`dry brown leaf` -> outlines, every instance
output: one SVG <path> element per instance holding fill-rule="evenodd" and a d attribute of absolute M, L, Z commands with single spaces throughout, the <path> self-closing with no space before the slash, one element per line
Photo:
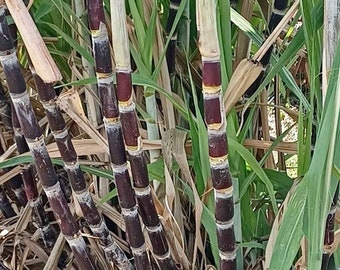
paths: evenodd
<path fill-rule="evenodd" d="M 183 269 L 189 269 L 190 264 L 185 251 L 184 241 L 182 233 L 181 228 L 178 223 L 173 214 L 174 209 L 176 204 L 180 203 L 180 201 L 175 201 L 176 193 L 172 178 L 170 173 L 172 166 L 172 156 L 176 147 L 175 145 L 179 143 L 180 144 L 184 145 L 181 139 L 177 137 L 177 129 L 172 129 L 165 132 L 162 139 L 162 147 L 163 151 L 165 176 L 166 185 L 165 208 L 163 216 L 167 226 L 165 226 L 168 233 L 172 233 L 175 237 L 171 238 L 178 241 L 171 241 L 171 245 L 173 249 L 173 255 L 180 263 Z"/>
<path fill-rule="evenodd" d="M 51 83 L 53 82 L 60 81 L 62 78 L 61 74 L 50 54 L 36 26 L 23 1 L 19 0 L 5 0 L 7 7 L 10 12 L 13 19 L 21 35 L 21 37 L 24 43 L 37 74 L 47 83 Z"/>
<path fill-rule="evenodd" d="M 74 121 L 82 129 L 93 139 L 95 140 L 98 145 L 100 145 L 108 154 L 108 144 L 106 139 L 100 134 L 96 128 L 92 126 L 85 114 L 81 105 L 81 101 L 78 93 L 73 90 L 69 90 L 58 97 L 57 103 Z"/>
<path fill-rule="evenodd" d="M 121 214 L 115 209 L 107 203 L 99 203 L 100 200 L 101 199 L 94 195 L 92 195 L 93 200 L 97 207 L 98 208 L 103 212 L 103 214 L 113 221 L 121 230 L 125 232 L 126 231 L 125 227 L 125 223 L 123 218 Z"/>
<path fill-rule="evenodd" d="M 195 221 L 196 225 L 194 249 L 192 269 L 194 269 L 197 255 L 197 249 L 199 249 L 203 255 L 205 254 L 200 230 L 201 218 L 203 211 L 203 204 L 198 194 L 194 181 L 191 176 L 185 150 L 186 135 L 187 135 L 185 131 L 179 130 L 174 130 L 174 138 L 176 138 L 176 143 L 174 144 L 173 155 L 175 159 L 181 170 L 184 179 L 191 187 L 193 192 L 195 203 L 194 210 L 195 208 Z"/>
<path fill-rule="evenodd" d="M 237 67 L 241 60 L 249 57 L 250 41 L 249 37 L 242 31 L 239 28 L 238 32 L 238 36 L 236 49 L 234 67 Z M 246 0 L 242 2 L 241 12 L 240 13 L 246 20 L 250 21 L 251 18 L 253 14 L 253 2 L 255 1 L 250 0 Z"/>
<path fill-rule="evenodd" d="M 41 261 L 45 262 L 47 261 L 49 256 L 46 253 L 40 246 L 37 242 L 32 241 L 31 239 L 26 236 L 23 236 L 23 240 L 24 242 L 30 250 L 32 250 L 34 254 L 38 256 L 41 260 Z"/>
<path fill-rule="evenodd" d="M 65 243 L 66 242 L 65 237 L 61 234 L 60 233 L 50 254 L 48 259 L 43 270 L 45 270 L 56 269 L 58 264 L 59 259 Z"/>
<path fill-rule="evenodd" d="M 6 173 L 0 176 L 0 185 L 4 184 L 5 183 L 9 180 L 13 178 L 13 177 L 17 175 L 21 172 L 21 168 L 20 166 L 16 166 L 16 167 L 12 169 Z"/>
<path fill-rule="evenodd" d="M 90 248 L 91 252 L 94 252 L 100 266 L 100 269 L 107 270 L 111 270 L 112 268 L 106 258 L 104 254 L 102 249 L 100 249 L 98 245 L 96 239 L 95 241 L 92 237 L 88 237 L 90 238 L 87 238 L 90 244 Z M 85 233 L 89 234 L 91 233 L 89 229 L 85 227 L 83 229 Z"/>
<path fill-rule="evenodd" d="M 258 77 L 263 69 L 261 65 L 251 60 L 247 59 L 243 59 L 237 67 L 232 76 L 224 96 L 223 100 L 225 111 L 227 114 L 235 104 L 241 97 L 245 92 L 254 82 Z"/>
<path fill-rule="evenodd" d="M 270 139 L 269 126 L 268 119 L 269 119 L 268 115 L 268 111 L 266 106 L 262 105 L 260 105 L 260 114 L 262 126 L 263 139 L 267 141 L 271 140 Z M 268 158 L 265 163 L 265 167 L 270 169 L 274 169 L 275 167 L 273 154 L 271 152 Z M 260 98 L 261 103 L 263 104 L 268 100 L 267 91 L 262 91 Z"/>
<path fill-rule="evenodd" d="M 256 61 L 260 61 L 265 54 L 268 50 L 275 42 L 290 20 L 294 17 L 299 6 L 299 0 L 296 0 L 290 8 L 286 13 L 284 17 L 282 18 L 280 22 L 269 36 L 262 45 L 253 58 Z"/>
<path fill-rule="evenodd" d="M 32 208 L 31 208 L 29 203 L 27 203 L 27 205 L 22 209 L 20 215 L 19 213 L 19 218 L 17 222 L 16 223 L 15 231 L 18 233 L 22 232 L 22 231 L 26 230 L 28 224 L 32 219 Z"/>
<path fill-rule="evenodd" d="M 253 148 L 267 150 L 271 147 L 273 143 L 272 141 L 268 141 L 252 139 L 245 139 L 243 145 L 248 148 Z M 275 146 L 273 150 L 286 153 L 292 154 L 296 154 L 297 152 L 297 143 L 293 142 L 280 142 Z"/>

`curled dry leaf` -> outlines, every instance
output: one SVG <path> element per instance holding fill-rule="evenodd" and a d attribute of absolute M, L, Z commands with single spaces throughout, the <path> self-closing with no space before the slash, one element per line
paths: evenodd
<path fill-rule="evenodd" d="M 258 77 L 263 69 L 261 65 L 249 59 L 243 59 L 237 67 L 232 76 L 227 89 L 223 98 L 224 107 L 227 114 L 231 109 L 242 96 L 246 91 L 255 81 Z"/>

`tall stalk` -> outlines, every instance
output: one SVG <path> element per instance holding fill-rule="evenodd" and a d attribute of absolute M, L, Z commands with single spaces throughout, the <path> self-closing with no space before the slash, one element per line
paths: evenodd
<path fill-rule="evenodd" d="M 0 111 L 1 119 L 4 125 L 6 130 L 11 131 L 13 130 L 11 115 L 11 108 L 6 96 L 5 92 L 1 83 L 0 84 Z M 25 206 L 27 202 L 27 200 L 22 181 L 19 175 L 15 176 L 9 180 L 9 184 L 11 189 L 14 193 L 17 199 L 21 206 Z M 0 144 L 0 155 L 4 154 L 4 149 Z M 9 168 L 6 168 L 2 171 L 6 172 L 10 170 Z"/>
<path fill-rule="evenodd" d="M 25 206 L 27 203 L 27 198 L 25 192 L 23 183 L 21 178 L 20 175 L 16 175 L 10 179 L 9 182 L 9 187 L 11 190 L 15 195 L 15 200 L 17 200 L 21 206 Z M 0 157 L 5 152 L 0 143 Z M 5 168 L 1 171 L 6 172 L 7 172 L 11 169 L 9 168 Z"/>
<path fill-rule="evenodd" d="M 288 0 L 275 0 L 273 6 L 272 12 L 270 18 L 266 35 L 269 36 L 275 28 L 280 22 L 284 16 L 288 4 Z M 271 54 L 274 48 L 275 47 L 271 46 L 260 60 L 263 69 L 261 72 L 259 76 L 249 88 L 245 93 L 245 97 L 249 97 L 253 95 L 262 82 L 269 64 Z"/>
<path fill-rule="evenodd" d="M 61 230 L 72 250 L 79 267 L 82 269 L 96 269 L 93 264 L 86 249 L 86 244 L 79 231 L 79 227 L 68 206 L 65 196 L 62 191 L 59 183 L 46 147 L 42 133 L 37 121 L 27 92 L 24 78 L 21 71 L 20 65 L 17 58 L 15 49 L 5 15 L 5 8 L 2 1 L 0 8 L 0 59 L 8 86 L 12 102 L 17 114 L 19 122 L 28 145 L 35 164 L 40 181 L 59 224 Z"/>
<path fill-rule="evenodd" d="M 162 225 L 157 214 L 151 193 L 146 163 L 144 158 L 144 154 L 141 137 L 139 132 L 138 121 L 136 114 L 134 102 L 132 100 L 132 87 L 131 68 L 128 36 L 126 26 L 126 21 L 125 0 L 110 1 L 111 5 L 112 35 L 113 48 L 116 62 L 116 70 L 117 86 L 116 90 L 126 149 L 127 149 L 133 177 L 135 191 L 139 207 L 139 212 L 148 232 L 154 255 L 161 269 L 176 269 L 171 256 L 169 248 Z"/>
<path fill-rule="evenodd" d="M 0 186 L 0 210 L 2 214 L 6 219 L 12 217 L 16 216 L 16 214 L 4 190 Z"/>
<path fill-rule="evenodd" d="M 85 88 L 85 96 L 87 111 L 88 118 L 91 124 L 96 128 L 101 119 L 100 108 L 96 98 L 94 95 L 98 95 L 98 91 L 95 84 L 92 84 Z M 78 22 L 77 27 L 79 32 L 79 36 L 77 38 L 80 45 L 85 49 L 89 51 L 91 40 L 88 30 L 79 23 Z M 76 15 L 81 22 L 85 25 L 89 24 L 85 15 L 86 11 L 86 5 L 85 0 L 74 0 L 74 7 Z M 82 73 L 85 78 L 90 77 L 94 77 L 95 75 L 94 69 L 90 62 L 86 58 L 82 56 L 81 58 L 82 64 Z M 87 90 L 90 89 L 91 91 Z"/>
<path fill-rule="evenodd" d="M 175 72 L 175 59 L 176 55 L 177 37 L 177 28 L 176 26 L 176 30 L 171 38 L 166 52 L 166 56 L 169 74 L 171 78 L 174 76 Z M 181 0 L 171 0 L 170 3 L 170 7 L 169 12 L 168 19 L 165 30 L 167 38 L 169 38 L 169 35 L 171 30 L 173 26 L 174 20 L 177 14 L 177 11 L 181 2 Z"/>
<path fill-rule="evenodd" d="M 150 263 L 147 255 L 145 242 L 138 214 L 135 196 L 132 188 L 127 166 L 127 162 L 121 125 L 119 117 L 119 111 L 113 83 L 113 76 L 110 47 L 107 29 L 105 23 L 103 5 L 101 0 L 88 0 L 89 23 L 92 37 L 93 50 L 96 64 L 96 70 L 97 82 L 101 101 L 105 127 L 108 140 L 111 161 L 111 165 L 118 193 L 119 200 L 126 227 L 127 236 L 135 261 L 136 269 L 150 269 Z"/>
<path fill-rule="evenodd" d="M 199 48 L 202 59 L 202 87 L 204 104 L 205 118 L 208 130 L 209 159 L 210 163 L 211 175 L 215 196 L 215 215 L 220 262 L 220 270 L 232 269 L 236 269 L 236 253 L 237 247 L 235 242 L 234 227 L 234 219 L 233 188 L 231 176 L 229 171 L 228 154 L 228 145 L 226 133 L 226 124 L 224 110 L 221 100 L 221 81 L 220 58 L 220 52 L 217 33 L 216 16 L 216 5 L 215 1 L 200 0 L 196 2 L 197 14 L 197 25 L 199 37 Z"/>
<path fill-rule="evenodd" d="M 108 229 L 103 218 L 99 212 L 88 190 L 84 176 L 80 168 L 77 154 L 70 137 L 63 117 L 60 110 L 57 106 L 55 102 L 57 98 L 53 85 L 49 83 L 44 83 L 38 75 L 34 75 L 38 93 L 40 97 L 47 116 L 50 127 L 64 162 L 64 167 L 66 171 L 76 198 L 83 213 L 85 219 L 89 225 L 93 233 L 98 239 L 109 261 L 120 269 L 127 269 L 131 268 L 131 264 L 125 254 L 115 242 Z"/>
<path fill-rule="evenodd" d="M 11 131 L 12 129 L 12 128 L 11 109 L 6 96 L 5 92 L 1 83 L 0 84 L 0 113 L 1 119 L 4 125 L 6 130 Z"/>

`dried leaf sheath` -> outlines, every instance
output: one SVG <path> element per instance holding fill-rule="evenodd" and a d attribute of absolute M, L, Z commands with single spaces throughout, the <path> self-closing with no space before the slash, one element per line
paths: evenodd
<path fill-rule="evenodd" d="M 143 157 L 143 151 L 141 139 L 139 132 L 137 119 L 135 110 L 135 106 L 131 99 L 132 93 L 132 86 L 129 47 L 125 18 L 126 14 L 124 0 L 111 1 L 112 35 L 113 48 L 115 56 L 117 84 L 117 95 L 124 137 L 125 145 L 128 152 L 131 167 L 135 190 L 139 207 L 139 212 L 146 227 L 150 240 L 153 249 L 153 253 L 158 262 L 161 269 L 175 269 L 175 268 L 164 233 L 162 225 L 158 217 L 151 193 L 146 163 Z"/>
<path fill-rule="evenodd" d="M 80 168 L 77 155 L 70 137 L 63 117 L 60 110 L 55 103 L 57 97 L 52 84 L 45 84 L 38 75 L 35 75 L 35 79 L 37 87 L 38 93 L 42 101 L 48 120 L 59 150 L 63 159 L 65 169 L 67 172 L 71 185 L 85 218 L 89 225 L 93 233 L 99 240 L 109 261 L 117 265 L 121 269 L 128 269 L 129 264 L 130 264 L 125 254 L 114 241 L 102 217 L 98 211 L 88 190 L 84 176 Z"/>
<path fill-rule="evenodd" d="M 215 217 L 216 221 L 218 245 L 220 257 L 220 269 L 236 269 L 236 246 L 233 225 L 234 206 L 233 203 L 233 189 L 231 177 L 229 170 L 228 157 L 228 146 L 226 132 L 226 124 L 223 106 L 221 100 L 221 85 L 220 54 L 216 26 L 215 1 L 198 0 L 197 5 L 197 18 L 199 34 L 199 47 L 202 57 L 202 84 L 205 115 L 205 119 L 208 129 L 208 135 L 209 153 L 211 174 L 215 195 Z"/>
<path fill-rule="evenodd" d="M 37 173 L 56 217 L 60 225 L 61 230 L 69 244 L 73 252 L 78 264 L 81 269 L 95 269 L 86 250 L 86 244 L 79 232 L 79 228 L 67 204 L 66 200 L 59 183 L 50 158 L 48 154 L 42 133 L 35 117 L 33 109 L 30 103 L 29 97 L 26 91 L 26 86 L 15 51 L 12 40 L 6 20 L 4 6 L 0 6 L 0 61 L 2 65 L 7 82 L 11 98 L 18 117 L 19 122 L 27 142 L 37 169 Z"/>
<path fill-rule="evenodd" d="M 89 21 L 92 38 L 94 56 L 96 64 L 96 72 L 98 88 L 101 101 L 105 127 L 108 140 L 111 163 L 119 200 L 126 227 L 127 236 L 135 261 L 136 269 L 149 269 L 151 268 L 146 249 L 145 241 L 138 214 L 135 196 L 132 188 L 127 166 L 127 162 L 121 125 L 119 118 L 119 113 L 116 95 L 114 90 L 112 68 L 110 46 L 107 30 L 105 24 L 104 12 L 101 0 L 90 0 L 88 3 Z"/>

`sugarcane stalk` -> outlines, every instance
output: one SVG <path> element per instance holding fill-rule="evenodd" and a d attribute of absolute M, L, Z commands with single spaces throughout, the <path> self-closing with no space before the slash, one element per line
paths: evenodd
<path fill-rule="evenodd" d="M 91 124 L 96 128 L 100 122 L 101 118 L 100 109 L 99 105 L 96 99 L 93 95 L 98 95 L 98 91 L 95 84 L 92 84 L 85 88 L 85 97 L 87 110 L 88 118 Z M 79 23 L 78 24 L 79 37 L 78 39 L 81 46 L 89 51 L 91 40 L 88 30 Z M 75 7 L 75 12 L 80 21 L 82 21 L 84 25 L 88 24 L 85 14 L 86 14 L 86 5 L 84 0 L 77 0 L 73 2 Z M 94 77 L 95 75 L 94 68 L 86 58 L 82 56 L 81 58 L 83 70 L 83 77 Z M 90 87 L 91 91 L 87 90 Z"/>
<path fill-rule="evenodd" d="M 130 263 L 125 254 L 116 243 L 110 233 L 101 214 L 99 212 L 88 190 L 84 176 L 80 168 L 77 155 L 66 126 L 64 119 L 60 110 L 56 103 L 57 96 L 51 83 L 44 83 L 39 76 L 35 74 L 34 76 L 38 94 L 41 99 L 52 132 L 64 162 L 64 167 L 66 171 L 76 198 L 87 222 L 94 235 L 99 238 L 99 242 L 111 264 L 115 265 L 120 269 L 129 269 Z"/>
<path fill-rule="evenodd" d="M 221 81 L 220 58 L 220 52 L 217 32 L 216 17 L 216 5 L 215 1 L 200 0 L 196 2 L 197 25 L 199 38 L 199 48 L 202 59 L 202 85 L 204 108 L 205 121 L 207 125 L 208 133 L 209 156 L 211 176 L 215 197 L 215 217 L 219 254 L 220 260 L 219 264 L 221 270 L 236 269 L 236 255 L 237 247 L 235 242 L 234 227 L 234 218 L 233 189 L 232 181 L 229 169 L 228 156 L 228 145 L 226 131 L 226 123 L 223 105 L 221 101 Z"/>
<path fill-rule="evenodd" d="M 47 248 L 52 248 L 56 240 L 56 236 L 54 231 L 49 222 L 47 214 L 44 208 L 42 200 L 38 192 L 35 180 L 35 170 L 34 165 L 31 163 L 21 165 L 21 176 L 24 186 L 26 196 L 29 204 L 32 209 L 33 222 L 40 230 L 41 234 L 44 244 Z M 17 147 L 18 153 L 21 154 L 28 152 L 29 148 L 27 144 L 14 108 L 13 107 L 11 111 L 12 115 L 12 119 L 14 134 L 14 139 L 16 143 Z"/>
<path fill-rule="evenodd" d="M 12 131 L 12 127 L 11 110 L 10 106 L 8 103 L 7 98 L 5 94 L 5 92 L 1 83 L 0 84 L 0 113 L 1 119 L 7 131 Z"/>
<path fill-rule="evenodd" d="M 9 201 L 5 192 L 2 188 L 1 186 L 0 188 L 0 210 L 3 215 L 6 219 L 11 217 L 16 216 L 16 214 L 12 206 L 11 205 L 10 201 Z"/>
<path fill-rule="evenodd" d="M 270 18 L 266 35 L 269 36 L 282 19 L 283 18 L 287 8 L 288 2 L 288 0 L 275 0 Z M 271 54 L 274 48 L 275 47 L 271 46 L 270 47 L 266 52 L 262 58 L 261 57 L 260 63 L 262 66 L 262 70 L 259 76 L 258 77 L 245 93 L 245 97 L 248 98 L 253 95 L 262 82 L 264 78 L 267 68 L 268 68 Z"/>
<path fill-rule="evenodd" d="M 103 6 L 101 0 L 88 0 L 89 24 L 92 37 L 92 43 L 96 67 L 97 83 L 101 101 L 105 127 L 108 140 L 111 161 L 111 165 L 118 193 L 119 201 L 126 226 L 127 237 L 135 260 L 135 265 L 137 269 L 151 269 L 150 263 L 147 255 L 145 242 L 138 214 L 135 196 L 131 184 L 130 177 L 128 172 L 127 161 L 124 144 L 122 129 L 119 117 L 119 112 L 116 95 L 114 90 L 113 79 L 113 74 L 110 47 L 107 29 L 106 30 Z"/>
<path fill-rule="evenodd" d="M 11 109 L 4 91 L 2 84 L 0 82 L 0 111 L 1 119 L 5 126 L 5 129 L 9 131 L 13 131 L 11 116 Z M 25 206 L 27 202 L 27 200 L 23 186 L 22 181 L 19 175 L 17 175 L 10 179 L 9 184 L 9 185 L 11 189 L 15 195 L 17 200 L 20 204 L 21 206 Z M 4 149 L 0 144 L 0 155 L 4 154 Z M 10 168 L 6 168 L 2 171 L 7 172 L 11 169 Z"/>
<path fill-rule="evenodd" d="M 134 102 L 132 100 L 132 90 L 131 67 L 129 49 L 129 44 L 126 26 L 126 21 L 125 0 L 110 1 L 111 5 L 112 35 L 113 48 L 115 57 L 117 85 L 116 90 L 125 144 L 128 154 L 131 167 L 135 191 L 138 203 L 140 215 L 147 230 L 152 247 L 153 253 L 161 269 L 175 269 L 175 265 L 171 256 L 169 248 L 162 225 L 157 214 L 151 193 L 146 163 L 143 155 L 144 153 L 141 138 L 138 127 L 138 120 L 136 114 Z"/>
<path fill-rule="evenodd" d="M 1 83 L 0 84 L 0 111 L 1 119 L 7 131 L 12 131 L 13 129 L 12 125 L 11 112 L 11 108 L 9 103 L 8 102 L 5 92 Z M 17 200 L 20 204 L 21 206 L 25 206 L 27 202 L 27 200 L 22 181 L 19 175 L 15 175 L 9 182 L 9 185 L 11 189 L 15 195 Z M 0 155 L 4 154 L 4 150 L 0 144 Z M 10 170 L 10 168 L 6 168 L 2 171 L 6 172 Z"/>
<path fill-rule="evenodd" d="M 9 182 L 9 187 L 15 195 L 16 196 L 12 199 L 15 200 L 17 200 L 21 206 L 25 206 L 27 203 L 27 198 L 25 192 L 23 183 L 21 178 L 20 175 L 16 175 L 10 179 Z M 0 143 L 0 155 L 4 154 L 4 152 L 5 152 Z M 10 168 L 7 168 L 3 169 L 3 172 L 7 172 L 10 171 Z"/>
<path fill-rule="evenodd" d="M 19 122 L 30 150 L 33 159 L 36 166 L 37 172 L 43 188 L 59 224 L 61 231 L 65 237 L 71 248 L 78 265 L 82 269 L 96 269 L 86 249 L 86 244 L 80 233 L 78 225 L 69 208 L 65 197 L 61 189 L 44 141 L 44 138 L 36 118 L 27 92 L 24 78 L 21 71 L 20 65 L 17 58 L 15 49 L 5 16 L 5 7 L 1 2 L 0 11 L 0 59 L 8 86 L 12 102 L 17 114 Z"/>
<path fill-rule="evenodd" d="M 176 29 L 170 41 L 166 52 L 166 56 L 169 74 L 171 79 L 174 76 L 175 72 L 175 59 L 176 55 L 177 37 L 177 26 Z M 168 39 L 171 30 L 173 26 L 174 20 L 177 14 L 177 11 L 181 2 L 181 0 L 171 0 L 170 3 L 170 7 L 169 12 L 168 19 L 165 30 L 166 36 Z"/>

